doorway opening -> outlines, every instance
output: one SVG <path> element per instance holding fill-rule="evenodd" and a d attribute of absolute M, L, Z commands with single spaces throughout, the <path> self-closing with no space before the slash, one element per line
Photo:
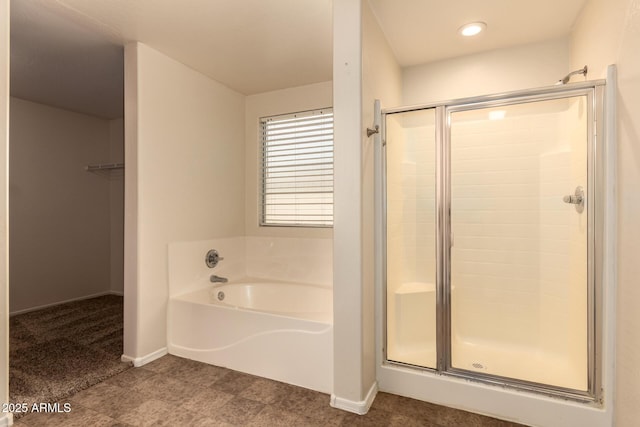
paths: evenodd
<path fill-rule="evenodd" d="M 55 402 L 130 367 L 121 361 L 123 326 L 124 118 L 124 68 L 123 47 L 55 13 L 39 2 L 25 1 L 11 2 L 11 36 L 9 196 L 10 257 L 9 261 L 10 329 L 10 398 L 12 402 Z"/>

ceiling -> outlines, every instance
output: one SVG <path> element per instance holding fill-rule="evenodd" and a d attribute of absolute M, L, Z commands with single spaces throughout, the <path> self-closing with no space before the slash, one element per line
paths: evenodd
<path fill-rule="evenodd" d="M 570 32 L 574 22 L 587 0 L 400 0 L 368 0 L 399 64 L 404 67 L 490 50 L 544 41 L 567 36 Z M 476 37 L 464 37 L 458 34 L 456 30 L 465 24 L 478 21 L 485 22 L 488 29 Z"/>
<path fill-rule="evenodd" d="M 252 94 L 330 80 L 332 76 L 332 0 L 11 0 L 11 91 L 14 96 L 106 118 L 122 117 L 123 99 L 123 45 L 131 41 L 140 41 L 243 94 Z M 368 0 L 401 66 L 409 66 L 477 52 L 552 39 L 567 36 L 585 0 Z M 479 20 L 487 23 L 487 32 L 476 38 L 464 39 L 455 32 L 462 24 Z"/>
<path fill-rule="evenodd" d="M 24 0 L 12 0 L 11 5 L 10 62 L 11 66 L 10 85 L 10 94 L 14 96 L 48 105 L 109 119 L 123 117 L 123 47 L 90 29 L 71 21 L 40 5 L 38 1 Z"/>

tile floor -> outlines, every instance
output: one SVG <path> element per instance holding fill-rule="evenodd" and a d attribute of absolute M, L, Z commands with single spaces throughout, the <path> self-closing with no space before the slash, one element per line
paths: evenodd
<path fill-rule="evenodd" d="M 507 427 L 515 424 L 385 393 L 379 393 L 369 413 L 362 417 L 329 407 L 329 395 L 202 363 L 167 355 L 143 367 L 128 370 L 79 393 L 62 403 L 71 403 L 71 413 L 31 413 L 16 421 L 14 427 L 57 426 L 193 426 L 197 427 L 242 425 L 255 426 L 420 426 L 447 427 L 486 426 Z"/>

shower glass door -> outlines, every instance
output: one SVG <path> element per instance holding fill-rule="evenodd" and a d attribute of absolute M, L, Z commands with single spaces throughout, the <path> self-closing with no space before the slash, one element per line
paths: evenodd
<path fill-rule="evenodd" d="M 449 134 L 448 148 L 450 173 L 449 195 L 450 211 L 449 307 L 450 313 L 450 369 L 508 378 L 521 381 L 586 392 L 588 388 L 589 283 L 588 274 L 590 183 L 588 179 L 589 140 L 588 135 L 589 104 L 587 94 L 553 99 L 517 101 L 496 106 L 492 103 L 453 107 L 448 110 Z"/>
<path fill-rule="evenodd" d="M 387 287 L 386 291 L 387 333 L 387 358 L 397 362 L 431 368 L 436 368 L 436 252 L 435 223 L 436 141 L 435 108 L 387 115 L 385 124 L 386 128 L 386 257 Z"/>

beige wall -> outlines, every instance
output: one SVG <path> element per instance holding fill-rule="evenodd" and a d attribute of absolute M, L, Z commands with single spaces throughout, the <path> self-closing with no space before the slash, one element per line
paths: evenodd
<path fill-rule="evenodd" d="M 546 42 L 495 50 L 406 68 L 403 69 L 403 105 L 428 103 L 460 98 L 552 85 L 569 72 L 569 44 L 566 38 Z"/>
<path fill-rule="evenodd" d="M 362 120 L 361 57 L 361 0 L 346 0 L 333 3 L 333 22 L 334 28 L 333 51 L 334 151 L 334 281 L 334 388 L 332 396 L 334 406 L 342 407 L 363 401 L 369 385 L 363 384 L 363 353 L 362 342 L 363 338 L 362 285 L 362 259 L 361 238 L 362 234 L 361 197 L 361 126 Z"/>
<path fill-rule="evenodd" d="M 71 112 L 11 97 L 10 202 L 10 253 L 10 308 L 12 312 L 108 292 L 110 288 L 110 189 L 109 172 L 86 172 L 85 165 L 109 161 L 110 128 L 108 120 Z"/>
<path fill-rule="evenodd" d="M 332 234 L 332 228 L 269 227 L 259 227 L 260 201 L 260 162 L 259 119 L 262 117 L 323 108 L 332 106 L 332 81 L 320 83 L 253 95 L 246 97 L 245 120 L 246 167 L 245 204 L 246 208 L 245 229 L 245 235 L 250 236 L 298 237 L 311 237 L 330 238 Z"/>
<path fill-rule="evenodd" d="M 138 339 L 140 332 L 138 317 L 138 307 L 141 302 L 139 295 L 138 282 L 138 186 L 138 49 L 138 43 L 130 43 L 124 46 L 124 84 L 125 88 L 124 109 L 125 134 L 124 155 L 127 162 L 124 180 L 124 233 L 126 237 L 124 241 L 124 259 L 123 263 L 124 279 L 124 308 L 123 319 L 124 325 L 123 348 L 123 356 L 130 357 L 139 354 L 138 345 Z"/>
<path fill-rule="evenodd" d="M 113 170 L 109 173 L 110 197 L 110 291 L 120 294 L 123 293 L 124 287 L 124 200 L 124 169 Z M 120 163 L 124 163 L 124 118 L 109 120 L 110 151 L 109 162 Z"/>
<path fill-rule="evenodd" d="M 137 43 L 127 46 L 125 53 L 125 84 L 127 88 L 125 104 L 127 171 L 125 186 L 127 201 L 138 207 L 125 213 L 127 234 L 134 233 L 135 241 L 127 243 L 125 258 L 125 335 L 130 325 L 132 335 L 125 336 L 125 353 L 128 357 L 141 358 L 166 347 L 166 312 L 168 297 L 167 262 L 168 243 L 179 241 L 199 240 L 242 235 L 244 231 L 244 167 L 245 156 L 244 141 L 244 96 L 235 92 L 143 44 Z M 134 319 L 130 313 L 137 313 Z"/>
<path fill-rule="evenodd" d="M 617 116 L 617 187 L 617 267 L 618 271 L 616 323 L 617 327 L 615 407 L 614 414 L 616 427 L 636 426 L 640 417 L 640 371 L 638 367 L 640 360 L 640 309 L 638 311 L 640 264 L 637 257 L 640 252 L 640 200 L 637 190 L 640 179 L 640 31 L 640 0 L 589 0 L 575 24 L 571 40 L 571 60 L 573 69 L 588 64 L 591 79 L 606 77 L 606 67 L 610 64 L 617 64 L 618 69 Z"/>
<path fill-rule="evenodd" d="M 374 125 L 374 101 L 379 98 L 382 109 L 401 105 L 402 83 L 402 73 L 393 53 L 367 1 L 362 1 L 362 110 L 360 142 L 362 147 L 361 160 L 361 179 L 362 193 L 361 197 L 362 227 L 361 245 L 362 251 L 362 292 L 363 334 L 362 338 L 363 356 L 363 374 L 364 386 L 368 387 L 376 381 L 375 304 L 375 281 L 376 273 L 375 238 L 376 233 L 375 220 L 375 170 L 382 170 L 381 145 L 374 137 L 367 137 L 365 129 Z"/>
<path fill-rule="evenodd" d="M 10 24 L 9 1 L 0 2 L 0 403 L 8 402 L 9 397 L 8 386 L 8 337 L 9 315 L 8 280 L 8 159 L 9 137 L 9 47 Z M 8 425 L 8 414 L 0 414 L 0 425 Z"/>
<path fill-rule="evenodd" d="M 380 157 L 372 138 L 366 138 L 365 128 L 374 125 L 374 99 L 380 99 L 385 107 L 399 104 L 401 91 L 401 72 L 366 1 L 353 0 L 334 3 L 334 102 L 335 124 L 335 189 L 334 262 L 334 389 L 332 400 L 334 406 L 356 412 L 366 411 L 376 383 L 375 363 L 374 272 L 374 169 Z"/>

